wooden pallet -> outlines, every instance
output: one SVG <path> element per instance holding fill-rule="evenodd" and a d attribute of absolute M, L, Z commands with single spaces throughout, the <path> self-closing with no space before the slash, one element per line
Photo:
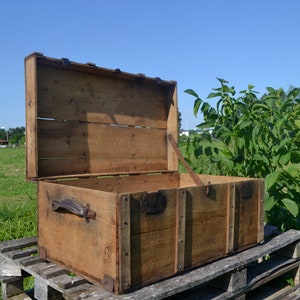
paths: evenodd
<path fill-rule="evenodd" d="M 4 300 L 30 299 L 45 300 L 67 299 L 71 300 L 80 299 L 98 300 L 103 299 L 137 299 L 141 300 L 154 299 L 170 299 L 174 300 L 189 299 L 247 299 L 263 299 L 280 299 L 289 294 L 289 299 L 300 299 L 300 294 L 297 289 L 299 285 L 300 247 L 300 231 L 290 230 L 275 237 L 253 248 L 206 265 L 185 273 L 148 286 L 128 294 L 122 295 L 115 295 L 108 292 L 71 273 L 55 264 L 43 260 L 37 254 L 37 237 L 31 237 L 0 243 L 0 275 L 2 290 L 2 296 Z M 25 293 L 23 286 L 23 279 L 29 276 L 34 276 L 34 291 L 32 296 Z M 285 284 L 280 279 L 287 275 L 294 280 L 295 287 Z"/>

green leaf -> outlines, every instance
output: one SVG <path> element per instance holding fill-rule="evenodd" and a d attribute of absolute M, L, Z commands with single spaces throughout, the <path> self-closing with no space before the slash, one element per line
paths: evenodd
<path fill-rule="evenodd" d="M 293 278 L 289 278 L 285 280 L 287 281 L 286 282 L 293 288 L 295 288 L 295 282 Z"/>
<path fill-rule="evenodd" d="M 296 120 L 294 121 L 296 126 L 299 128 L 300 128 L 300 120 Z"/>
<path fill-rule="evenodd" d="M 198 147 L 195 147 L 194 152 L 194 156 L 197 158 L 202 156 L 203 154 L 203 146 L 199 145 Z"/>
<path fill-rule="evenodd" d="M 278 165 L 279 159 L 280 159 L 280 155 L 278 154 L 276 155 L 275 155 L 272 157 L 272 161 L 274 165 Z"/>
<path fill-rule="evenodd" d="M 222 137 L 234 136 L 234 133 L 228 129 L 226 128 L 227 129 L 223 128 Z"/>
<path fill-rule="evenodd" d="M 282 202 L 290 213 L 295 217 L 297 217 L 298 213 L 299 213 L 299 209 L 298 206 L 296 202 L 288 198 L 285 198 L 281 200 Z"/>
<path fill-rule="evenodd" d="M 221 78 L 216 77 L 218 78 L 217 79 L 222 85 L 228 83 L 229 83 L 229 82 Z"/>
<path fill-rule="evenodd" d="M 197 98 L 199 98 L 198 94 L 193 90 L 191 89 L 186 89 L 184 92 L 193 96 Z"/>
<path fill-rule="evenodd" d="M 265 181 L 266 185 L 266 189 L 268 190 L 275 184 L 279 177 L 280 173 L 279 171 L 275 171 L 271 173 L 266 176 Z"/>
<path fill-rule="evenodd" d="M 298 167 L 292 167 L 294 166 L 290 167 L 285 171 L 290 174 L 291 177 L 297 177 L 299 173 L 299 171 Z"/>
<path fill-rule="evenodd" d="M 206 147 L 204 150 L 204 151 L 207 156 L 211 156 L 212 155 L 212 151 L 211 147 Z"/>
<path fill-rule="evenodd" d="M 243 138 L 238 138 L 237 141 L 237 145 L 238 149 L 243 149 L 243 148 L 245 145 L 245 139 Z"/>
<path fill-rule="evenodd" d="M 265 200 L 264 207 L 265 211 L 269 211 L 274 207 L 275 203 L 274 197 L 273 196 L 271 197 L 267 197 Z"/>
<path fill-rule="evenodd" d="M 291 152 L 291 162 L 294 163 L 300 163 L 300 151 L 296 150 L 292 151 Z"/>
<path fill-rule="evenodd" d="M 248 90 L 252 90 L 255 86 L 250 84 L 248 86 Z"/>
<path fill-rule="evenodd" d="M 273 97 L 267 97 L 264 99 L 266 104 L 269 109 L 272 109 L 273 107 L 274 101 L 275 101 Z"/>
<path fill-rule="evenodd" d="M 267 89 L 269 93 L 275 94 L 276 90 L 274 88 L 270 87 L 266 87 L 266 89 Z"/>
<path fill-rule="evenodd" d="M 263 111 L 268 110 L 268 108 L 265 104 L 259 103 L 255 103 L 252 108 L 254 110 L 252 111 L 258 110 Z"/>
<path fill-rule="evenodd" d="M 197 98 L 194 103 L 193 111 L 194 113 L 194 115 L 196 118 L 199 110 L 200 104 L 201 106 L 202 100 L 199 98 Z"/>
<path fill-rule="evenodd" d="M 211 107 L 209 104 L 210 103 L 204 102 L 202 106 L 201 110 L 203 113 L 208 111 Z"/>
<path fill-rule="evenodd" d="M 240 130 L 246 127 L 247 127 L 252 124 L 252 121 L 250 120 L 246 120 L 242 121 L 239 125 L 238 123 L 239 127 Z"/>
<path fill-rule="evenodd" d="M 291 153 L 290 151 L 288 152 L 283 155 L 282 154 L 279 161 L 283 164 L 281 165 L 285 165 L 289 163 L 291 159 Z"/>
<path fill-rule="evenodd" d="M 258 154 L 260 153 L 255 153 L 253 156 L 253 160 L 260 161 L 261 161 L 267 164 L 268 165 L 269 163 L 268 158 L 263 155 Z"/>
<path fill-rule="evenodd" d="M 280 149 L 280 148 L 284 146 L 289 142 L 292 140 L 290 138 L 286 138 L 281 140 L 278 148 Z"/>
<path fill-rule="evenodd" d="M 294 88 L 288 93 L 287 97 L 289 98 L 293 98 L 293 99 L 298 96 L 299 96 L 300 90 L 299 88 Z"/>
<path fill-rule="evenodd" d="M 222 93 L 220 92 L 216 92 L 218 93 L 211 93 L 207 96 L 208 100 L 209 98 L 220 97 L 222 96 Z"/>
<path fill-rule="evenodd" d="M 252 132 L 252 136 L 253 140 L 256 140 L 257 139 L 257 135 L 258 135 L 261 128 L 260 126 L 256 125 L 255 125 Z"/>
<path fill-rule="evenodd" d="M 244 113 L 245 112 L 247 112 L 248 108 L 245 104 L 241 102 L 237 102 L 236 105 L 236 107 Z"/>

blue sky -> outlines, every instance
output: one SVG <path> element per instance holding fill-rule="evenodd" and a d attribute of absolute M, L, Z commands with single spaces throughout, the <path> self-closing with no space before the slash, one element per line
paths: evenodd
<path fill-rule="evenodd" d="M 1 1 L 0 8 L 0 74 L 1 104 L 0 127 L 11 128 L 25 126 L 24 57 L 33 52 L 41 52 L 47 56 L 59 58 L 65 57 L 73 61 L 84 63 L 92 62 L 101 67 L 111 68 L 133 73 L 143 73 L 148 76 L 177 81 L 178 89 L 179 109 L 182 115 L 182 128 L 193 128 L 202 121 L 201 116 L 196 119 L 192 112 L 193 98 L 184 93 L 184 89 L 193 88 L 203 99 L 218 85 L 217 76 L 226 79 L 238 91 L 247 88 L 248 84 L 253 84 L 262 96 L 268 86 L 287 89 L 292 85 L 300 88 L 300 17 L 300 0 L 256 0 L 246 1 L 236 0 L 153 0 L 149 1 L 135 0 L 83 0 L 21 1 Z"/>

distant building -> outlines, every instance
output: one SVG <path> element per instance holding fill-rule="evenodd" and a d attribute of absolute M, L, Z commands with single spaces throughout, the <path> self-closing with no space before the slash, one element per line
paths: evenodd
<path fill-rule="evenodd" d="M 180 136 L 185 135 L 185 136 L 189 136 L 189 131 L 188 130 L 184 130 L 180 132 Z"/>
<path fill-rule="evenodd" d="M 8 146 L 8 141 L 6 140 L 0 140 L 0 148 L 4 148 Z"/>

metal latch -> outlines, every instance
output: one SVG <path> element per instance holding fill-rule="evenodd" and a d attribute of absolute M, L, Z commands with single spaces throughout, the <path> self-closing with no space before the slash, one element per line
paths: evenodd
<path fill-rule="evenodd" d="M 140 203 L 141 209 L 141 211 L 145 213 L 146 214 L 158 214 L 163 212 L 167 204 L 167 200 L 165 196 L 160 192 L 155 192 L 157 193 L 144 193 L 144 195 Z"/>
<path fill-rule="evenodd" d="M 253 189 L 253 185 L 252 181 L 243 181 L 245 182 L 241 182 L 239 186 L 239 190 L 240 198 L 243 199 L 251 199 L 252 197 Z"/>

